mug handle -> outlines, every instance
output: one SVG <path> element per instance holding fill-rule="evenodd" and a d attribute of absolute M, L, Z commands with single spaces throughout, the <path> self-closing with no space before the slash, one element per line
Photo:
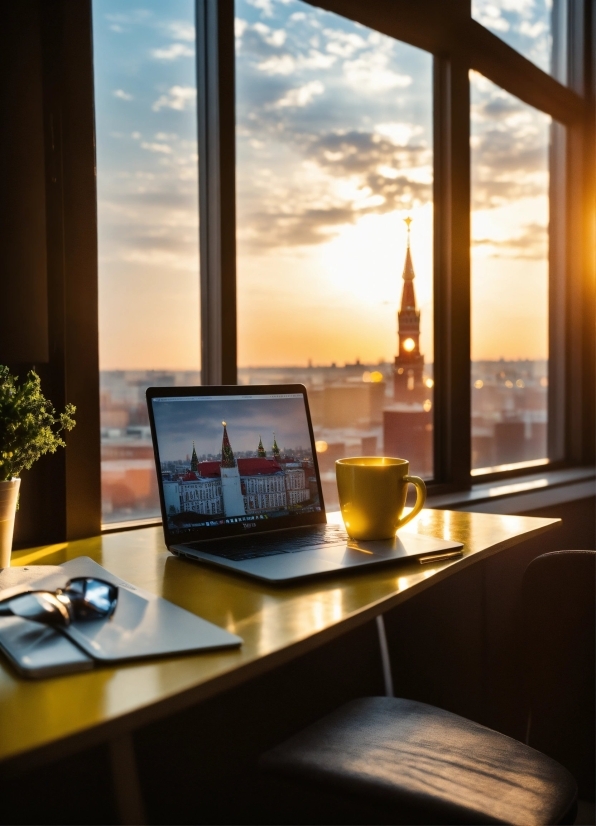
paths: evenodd
<path fill-rule="evenodd" d="M 424 505 L 426 498 L 426 486 L 424 482 L 420 477 L 408 475 L 404 477 L 404 482 L 413 484 L 416 488 L 417 492 L 416 502 L 411 512 L 399 520 L 396 529 L 400 528 L 410 521 L 420 512 Z"/>

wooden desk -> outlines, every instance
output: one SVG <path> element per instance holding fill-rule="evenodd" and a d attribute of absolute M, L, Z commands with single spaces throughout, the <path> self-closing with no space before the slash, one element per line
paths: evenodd
<path fill-rule="evenodd" d="M 88 555 L 118 576 L 166 598 L 243 637 L 244 645 L 238 650 L 163 659 L 30 682 L 17 676 L 6 662 L 0 660 L 0 761 L 11 767 L 28 767 L 93 744 L 121 738 L 140 726 L 190 706 L 274 668 L 362 624 L 463 569 L 553 527 L 559 520 L 538 518 L 426 510 L 408 528 L 424 534 L 464 542 L 464 556 L 456 561 L 425 565 L 414 563 L 379 568 L 360 573 L 316 579 L 293 587 L 273 587 L 176 558 L 165 549 L 161 527 L 116 533 L 79 541 L 17 552 L 13 556 L 13 565 L 57 564 L 81 555 Z M 330 514 L 330 520 L 339 520 L 339 514 Z"/>

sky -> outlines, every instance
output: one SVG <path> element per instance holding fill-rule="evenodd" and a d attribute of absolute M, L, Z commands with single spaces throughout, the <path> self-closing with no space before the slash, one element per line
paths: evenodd
<path fill-rule="evenodd" d="M 193 439 L 198 456 L 211 454 L 216 455 L 221 451 L 223 432 L 222 421 L 226 422 L 229 440 L 233 451 L 251 451 L 256 453 L 260 437 L 268 456 L 272 456 L 273 433 L 281 451 L 298 448 L 309 450 L 310 441 L 303 399 L 299 398 L 239 400 L 241 399 L 162 402 L 154 403 L 153 408 L 161 461 L 185 460 L 192 452 Z"/>
<path fill-rule="evenodd" d="M 412 217 L 411 244 L 421 322 L 421 351 L 432 362 L 432 56 L 297 0 L 236 0 L 237 233 L 238 237 L 238 361 L 240 366 L 297 365 L 392 360 L 397 346 L 397 319 L 407 235 L 403 218 Z M 100 361 L 102 369 L 194 369 L 199 364 L 198 212 L 193 0 L 94 0 L 94 18 L 100 259 Z M 546 118 L 477 75 L 472 76 L 473 277 L 473 358 L 542 358 L 546 356 L 548 125 Z M 540 64 L 548 60 L 548 10 L 543 0 L 474 0 L 474 16 Z M 515 316 L 516 336 L 510 335 L 511 295 L 517 291 L 525 308 Z"/>
<path fill-rule="evenodd" d="M 471 0 L 472 17 L 546 72 L 551 72 L 551 56 L 552 44 L 550 20 L 553 6 L 553 0 Z M 566 7 L 566 0 L 555 0 L 558 8 Z"/>
<path fill-rule="evenodd" d="M 472 253 L 471 257 L 472 333 L 472 359 L 513 358 L 544 359 L 548 352 L 548 159 L 550 119 L 497 87 L 481 75 L 471 72 Z"/>

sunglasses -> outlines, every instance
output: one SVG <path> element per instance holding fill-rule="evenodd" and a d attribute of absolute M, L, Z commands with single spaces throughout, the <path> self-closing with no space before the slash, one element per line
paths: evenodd
<path fill-rule="evenodd" d="M 13 596 L 0 602 L 0 616 L 14 616 L 55 627 L 67 627 L 74 621 L 85 621 L 109 618 L 115 612 L 118 596 L 118 587 L 104 580 L 88 577 L 78 577 L 70 580 L 64 588 L 53 591 L 31 591 Z"/>

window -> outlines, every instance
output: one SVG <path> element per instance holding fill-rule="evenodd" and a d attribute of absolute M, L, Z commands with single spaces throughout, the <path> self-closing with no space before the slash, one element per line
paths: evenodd
<path fill-rule="evenodd" d="M 237 108 L 238 379 L 240 383 L 299 382 L 307 385 L 327 506 L 336 507 L 335 460 L 346 455 L 407 455 L 413 472 L 431 478 L 433 469 L 432 140 L 432 57 L 427 53 L 341 17 L 300 2 L 259 4 L 238 0 L 235 5 Z"/>
<path fill-rule="evenodd" d="M 480 23 L 546 72 L 551 72 L 560 82 L 567 82 L 566 64 L 567 0 L 472 0 L 472 16 Z"/>
<path fill-rule="evenodd" d="M 145 395 L 147 385 L 199 384 L 198 200 L 194 4 L 191 0 L 144 3 L 142 9 L 133 0 L 98 0 L 94 5 L 94 40 L 98 191 L 102 518 L 105 523 L 159 517 L 160 512 Z"/>
<path fill-rule="evenodd" d="M 548 375 L 549 211 L 549 156 L 550 118 L 504 91 L 477 73 L 471 73 L 472 262 L 472 473 L 479 473 L 547 461 Z"/>
<path fill-rule="evenodd" d="M 82 0 L 61 5 L 61 16 L 44 3 L 44 102 L 59 105 L 63 120 L 46 122 L 49 311 L 51 355 L 43 370 L 55 402 L 75 401 L 80 419 L 65 455 L 53 464 L 51 497 L 36 499 L 29 511 L 53 515 L 39 520 L 39 542 L 96 534 L 100 519 L 98 431 L 104 431 L 104 520 L 123 521 L 157 514 L 155 496 L 139 478 L 120 500 L 108 493 L 108 469 L 132 478 L 132 462 L 150 462 L 142 394 L 148 383 L 206 382 L 267 381 L 293 376 L 312 381 L 313 406 L 332 369 L 369 400 L 385 379 L 384 403 L 389 405 L 395 356 L 423 355 L 424 403 L 430 402 L 432 459 L 424 469 L 436 491 L 457 491 L 499 474 L 523 473 L 529 469 L 493 470 L 517 462 L 478 454 L 479 400 L 478 363 L 500 357 L 532 360 L 536 408 L 523 408 L 523 462 L 548 461 L 550 468 L 594 463 L 594 265 L 592 244 L 594 207 L 593 26 L 591 5 L 578 0 L 475 3 L 327 0 L 325 9 L 295 0 L 149 0 L 140 6 L 129 0 Z M 524 290 L 532 280 L 533 343 L 512 353 L 482 349 L 482 338 L 496 318 L 503 340 L 511 323 L 502 303 L 493 303 L 493 317 L 483 322 L 482 284 L 495 289 L 505 268 L 522 268 L 513 251 L 532 224 L 534 257 L 524 260 Z M 485 149 L 492 128 L 506 148 L 523 135 L 522 113 L 535 156 L 517 169 L 513 183 L 536 187 L 536 211 L 523 215 L 509 175 L 506 203 L 482 205 L 485 178 L 503 171 Z M 398 350 L 398 308 L 407 239 L 406 217 L 412 217 L 410 237 L 420 338 L 404 333 Z M 318 441 L 341 445 L 348 451 L 387 450 L 379 422 L 352 433 L 328 426 L 318 413 Z M 95 322 L 92 66 L 95 76 L 99 234 L 100 389 Z M 531 376 L 506 377 L 513 385 L 513 405 Z M 491 410 L 492 423 L 505 423 L 503 407 Z M 308 310 L 303 302 L 315 280 L 317 292 Z M 530 329 L 525 320 L 514 332 L 519 341 Z M 506 229 L 492 218 L 515 214 Z M 270 356 L 265 345 L 268 331 L 275 332 Z M 406 393 L 413 377 L 402 363 Z M 97 422 L 101 388 L 103 426 Z M 51 171 L 58 158 L 62 178 Z"/>

